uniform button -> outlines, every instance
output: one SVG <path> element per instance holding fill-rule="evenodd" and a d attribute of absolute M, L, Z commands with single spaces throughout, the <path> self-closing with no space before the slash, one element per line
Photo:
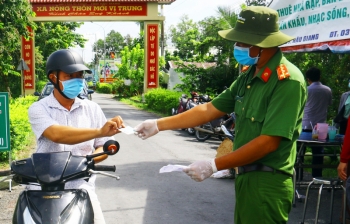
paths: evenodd
<path fill-rule="evenodd" d="M 254 117 L 253 118 L 252 116 L 251 121 L 254 121 Z"/>
<path fill-rule="evenodd" d="M 247 87 L 249 90 L 250 86 L 250 85 L 248 85 Z"/>
<path fill-rule="evenodd" d="M 244 110 L 244 107 L 241 109 Z"/>

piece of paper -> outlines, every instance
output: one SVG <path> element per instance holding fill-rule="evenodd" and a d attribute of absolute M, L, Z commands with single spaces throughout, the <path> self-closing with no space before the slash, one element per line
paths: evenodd
<path fill-rule="evenodd" d="M 130 135 L 128 134 L 133 134 L 135 132 L 133 128 L 129 126 L 128 126 L 124 128 L 121 128 L 118 130 L 125 134 Z"/>
<path fill-rule="evenodd" d="M 168 164 L 170 165 L 164 166 L 159 170 L 159 174 L 160 173 L 175 172 L 173 171 L 178 172 L 182 172 L 184 167 L 185 168 L 188 166 L 180 165 L 174 165 Z"/>

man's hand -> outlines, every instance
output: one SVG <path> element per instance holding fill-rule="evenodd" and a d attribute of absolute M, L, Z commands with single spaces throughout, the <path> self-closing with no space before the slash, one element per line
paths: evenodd
<path fill-rule="evenodd" d="M 339 178 L 343 180 L 346 180 L 347 178 L 347 163 L 344 163 L 340 162 L 337 169 Z"/>
<path fill-rule="evenodd" d="M 125 126 L 123 122 L 123 119 L 119 116 L 116 116 L 110 120 L 116 122 L 117 126 L 118 129 L 123 128 L 125 128 Z"/>
<path fill-rule="evenodd" d="M 143 122 L 135 127 L 134 130 L 135 130 L 135 134 L 137 134 L 140 138 L 145 139 L 146 139 L 158 133 L 159 131 L 157 124 L 157 119 L 148 119 Z"/>
<path fill-rule="evenodd" d="M 198 182 L 200 182 L 208 178 L 215 172 L 217 172 L 217 169 L 215 163 L 215 159 L 207 161 L 197 161 L 188 166 L 188 167 L 183 169 L 184 172 L 194 180 Z"/>
<path fill-rule="evenodd" d="M 125 126 L 121 117 L 119 116 L 117 116 L 113 118 L 112 119 L 107 121 L 104 126 L 100 129 L 100 135 L 101 137 L 112 136 L 120 132 L 118 129 L 121 128 L 125 127 Z"/>

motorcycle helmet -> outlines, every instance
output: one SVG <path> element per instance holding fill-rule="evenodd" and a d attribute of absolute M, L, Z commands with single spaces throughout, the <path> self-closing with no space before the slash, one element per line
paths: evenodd
<path fill-rule="evenodd" d="M 68 99 L 71 99 L 65 95 L 60 88 L 59 83 L 59 71 L 62 71 L 68 74 L 70 74 L 81 71 L 84 71 L 88 73 L 93 73 L 90 69 L 85 66 L 82 58 L 77 52 L 67 49 L 63 49 L 54 52 L 48 57 L 46 65 L 46 73 L 47 77 L 49 80 L 55 87 L 60 93 L 63 96 Z M 57 78 L 55 83 L 51 80 L 49 76 L 52 72 L 55 72 Z M 81 98 L 80 95 L 77 97 Z"/>
<path fill-rule="evenodd" d="M 60 70 L 63 71 L 68 74 L 71 74 L 79 71 L 83 71 L 87 72 L 91 74 L 92 72 L 90 69 L 85 66 L 82 58 L 77 52 L 67 49 L 63 49 L 54 52 L 48 57 L 46 65 L 46 73 L 48 77 L 52 71 L 56 71 Z"/>

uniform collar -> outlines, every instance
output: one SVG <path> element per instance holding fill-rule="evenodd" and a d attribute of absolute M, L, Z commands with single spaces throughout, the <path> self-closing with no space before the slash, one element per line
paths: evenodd
<path fill-rule="evenodd" d="M 281 64 L 281 61 L 283 57 L 282 53 L 280 49 L 277 50 L 277 51 L 271 58 L 266 65 L 261 68 L 256 76 L 256 77 L 260 79 L 265 83 L 267 82 L 270 77 L 271 73 L 275 73 L 274 72 L 278 66 L 279 65 Z M 269 76 L 265 82 L 266 78 L 267 77 L 262 77 L 266 75 L 266 73 L 270 75 Z"/>

